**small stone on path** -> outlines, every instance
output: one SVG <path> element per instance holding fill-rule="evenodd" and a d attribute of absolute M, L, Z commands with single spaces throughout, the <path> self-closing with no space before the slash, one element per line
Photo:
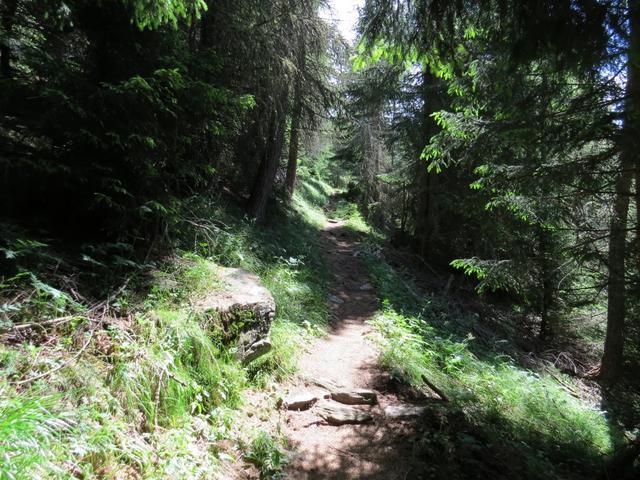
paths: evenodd
<path fill-rule="evenodd" d="M 373 290 L 373 286 L 369 283 L 366 283 L 362 285 L 358 288 L 362 291 L 366 291 Z"/>
<path fill-rule="evenodd" d="M 336 304 L 343 304 L 344 302 L 344 300 L 340 298 L 335 295 L 331 294 L 330 293 L 327 297 L 329 301 L 330 301 Z"/>
<path fill-rule="evenodd" d="M 359 424 L 371 422 L 373 418 L 369 413 L 358 410 L 352 407 L 346 407 L 327 403 L 323 403 L 320 408 L 319 415 L 331 425 L 338 426 L 348 424 Z"/>
<path fill-rule="evenodd" d="M 423 406 L 409 405 L 390 405 L 384 408 L 384 412 L 385 416 L 390 419 L 400 420 L 414 418 L 422 416 L 426 412 L 427 408 Z"/>
<path fill-rule="evenodd" d="M 309 384 L 315 385 L 326 390 L 332 392 L 342 388 L 344 386 L 337 383 L 332 380 L 323 378 L 315 378 L 308 376 L 304 376 L 303 378 L 306 383 Z"/>
<path fill-rule="evenodd" d="M 312 405 L 318 401 L 318 397 L 312 394 L 306 393 L 294 396 L 285 398 L 284 403 L 285 408 L 289 410 L 297 410 L 297 411 L 310 409 Z"/>
<path fill-rule="evenodd" d="M 358 389 L 360 390 L 348 390 L 332 391 L 331 396 L 332 400 L 345 404 L 351 405 L 364 404 L 372 405 L 377 403 L 377 396 L 374 391 L 370 390 Z"/>

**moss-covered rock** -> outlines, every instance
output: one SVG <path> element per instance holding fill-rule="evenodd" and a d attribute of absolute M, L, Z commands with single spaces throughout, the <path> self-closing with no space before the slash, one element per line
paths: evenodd
<path fill-rule="evenodd" d="M 206 318 L 215 320 L 223 330 L 227 341 L 237 341 L 237 356 L 244 363 L 248 363 L 263 354 L 269 351 L 271 347 L 269 336 L 271 324 L 275 315 L 276 304 L 273 296 L 256 275 L 239 268 L 220 268 L 218 275 L 223 284 L 221 289 L 209 292 L 196 303 L 195 307 L 198 313 Z"/>

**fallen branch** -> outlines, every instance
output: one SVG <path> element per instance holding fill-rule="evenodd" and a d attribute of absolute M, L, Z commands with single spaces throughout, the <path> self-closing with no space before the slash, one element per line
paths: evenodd
<path fill-rule="evenodd" d="M 165 368 L 163 371 L 166 375 L 179 384 L 184 387 L 188 387 L 189 386 L 187 383 Z"/>
<path fill-rule="evenodd" d="M 444 392 L 435 385 L 423 374 L 422 376 L 421 376 L 426 385 L 431 389 L 440 397 L 442 401 L 446 402 L 450 402 L 450 400 Z"/>
<path fill-rule="evenodd" d="M 81 348 L 72 358 L 56 367 L 41 374 L 34 377 L 29 378 L 22 380 L 14 382 L 10 382 L 10 384 L 18 386 L 38 380 L 48 376 L 56 372 L 69 365 L 73 362 L 79 358 L 89 345 L 93 337 L 95 329 L 90 331 L 90 335 L 88 339 L 85 343 Z"/>
<path fill-rule="evenodd" d="M 47 320 L 29 323 L 14 325 L 10 327 L 6 327 L 0 330 L 1 333 L 6 333 L 12 331 L 20 331 L 31 328 L 36 328 L 42 326 L 58 325 L 64 323 L 71 321 L 75 319 L 80 319 L 89 320 L 90 318 L 86 316 L 82 315 L 70 315 Z"/>
<path fill-rule="evenodd" d="M 572 396 L 578 399 L 582 399 L 582 398 L 579 393 L 574 390 L 571 386 L 566 383 L 559 377 L 555 374 L 548 368 L 546 370 L 547 374 L 551 376 L 554 380 L 556 380 L 561 387 L 568 393 Z"/>
<path fill-rule="evenodd" d="M 362 459 L 368 461 L 373 461 L 368 457 L 351 452 L 329 445 L 330 447 L 331 448 L 335 450 L 341 454 L 345 456 L 348 456 L 353 458 Z"/>

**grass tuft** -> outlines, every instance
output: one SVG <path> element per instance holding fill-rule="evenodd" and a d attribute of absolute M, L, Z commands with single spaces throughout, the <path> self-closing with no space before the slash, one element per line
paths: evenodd
<path fill-rule="evenodd" d="M 56 397 L 39 392 L 19 393 L 11 391 L 7 385 L 0 385 L 0 478 L 15 479 L 28 479 L 60 474 L 60 468 L 54 464 L 55 454 L 53 447 L 58 436 L 70 429 L 71 425 L 64 415 L 55 413 L 53 409 L 56 403 Z"/>
<path fill-rule="evenodd" d="M 286 465 L 286 460 L 282 450 L 282 440 L 275 438 L 268 433 L 263 431 L 258 431 L 251 441 L 251 443 L 244 456 L 247 460 L 255 465 L 259 470 L 261 479 L 268 479 L 282 478 L 284 466 Z"/>

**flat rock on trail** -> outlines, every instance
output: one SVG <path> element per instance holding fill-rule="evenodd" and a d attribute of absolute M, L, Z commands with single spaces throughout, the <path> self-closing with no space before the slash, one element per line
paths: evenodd
<path fill-rule="evenodd" d="M 428 469 L 421 461 L 413 446 L 420 433 L 420 422 L 400 422 L 385 417 L 384 410 L 387 406 L 405 403 L 389 390 L 389 377 L 378 367 L 379 352 L 367 337 L 373 330 L 365 322 L 375 314 L 378 304 L 373 289 L 360 287 L 368 284 L 368 278 L 357 256 L 358 242 L 355 234 L 348 230 L 341 221 L 330 221 L 322 232 L 322 242 L 329 267 L 335 276 L 331 294 L 341 299 L 342 303 L 328 301 L 335 316 L 331 331 L 326 337 L 315 340 L 301 358 L 299 380 L 291 384 L 289 390 L 293 395 L 305 393 L 326 398 L 328 392 L 319 385 L 338 385 L 348 389 L 368 389 L 376 392 L 378 402 L 374 405 L 356 405 L 352 407 L 372 415 L 373 421 L 362 424 L 352 424 L 333 426 L 324 421 L 319 411 L 320 405 L 301 412 L 285 412 L 284 433 L 289 440 L 291 455 L 285 478 L 296 479 L 420 479 Z"/>

